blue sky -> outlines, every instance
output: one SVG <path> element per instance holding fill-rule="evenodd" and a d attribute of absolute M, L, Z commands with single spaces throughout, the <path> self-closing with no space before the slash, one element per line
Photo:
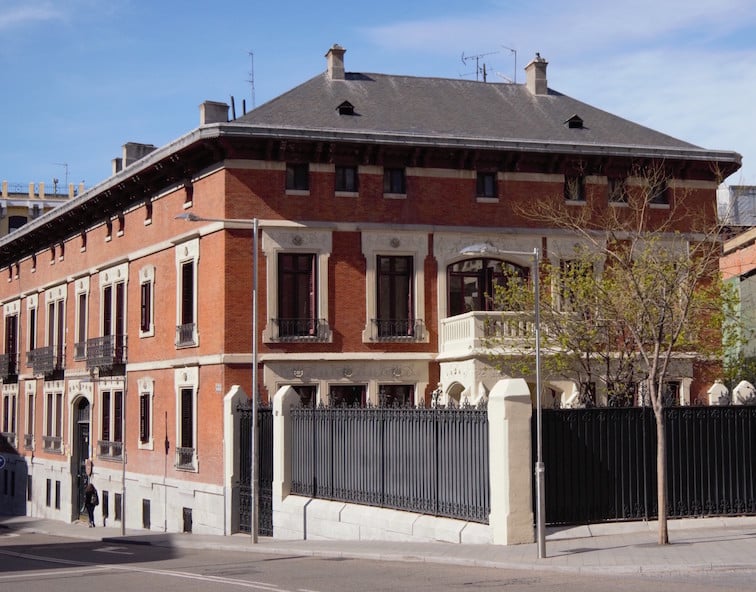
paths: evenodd
<path fill-rule="evenodd" d="M 0 0 L 0 63 L 3 123 L 0 145 L 0 179 L 15 183 L 67 181 L 93 186 L 111 174 L 111 162 L 126 141 L 164 145 L 199 125 L 199 104 L 205 100 L 229 102 L 234 95 L 238 116 L 244 100 L 252 108 L 251 72 L 254 68 L 254 99 L 257 106 L 325 70 L 325 52 L 334 42 L 346 47 L 346 70 L 475 79 L 475 60 L 461 57 L 483 55 L 489 81 L 524 80 L 523 66 L 538 52 L 549 61 L 548 86 L 592 105 L 708 149 L 735 150 L 743 155 L 744 167 L 726 181 L 730 184 L 756 184 L 756 123 L 752 107 L 756 93 L 756 4 L 750 0 L 630 0 L 626 2 L 543 0 L 480 0 L 475 3 L 441 0 L 385 0 L 378 2 L 315 0 L 267 2 L 228 0 L 221 2 L 180 0 Z"/>

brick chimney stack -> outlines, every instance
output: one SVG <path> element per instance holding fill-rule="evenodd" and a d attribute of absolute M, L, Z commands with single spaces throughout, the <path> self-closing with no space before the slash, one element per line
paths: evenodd
<path fill-rule="evenodd" d="M 525 68 L 526 74 L 526 88 L 534 95 L 544 95 L 548 94 L 547 80 L 546 71 L 548 63 L 538 52 L 535 57 Z"/>
<path fill-rule="evenodd" d="M 334 44 L 325 55 L 328 67 L 327 71 L 329 80 L 345 80 L 344 57 L 346 50 L 338 44 Z"/>

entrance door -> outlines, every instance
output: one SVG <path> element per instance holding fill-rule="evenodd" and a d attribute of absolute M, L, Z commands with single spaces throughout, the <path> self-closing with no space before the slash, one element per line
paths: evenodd
<path fill-rule="evenodd" d="M 75 405 L 75 414 L 76 420 L 74 426 L 75 432 L 74 436 L 73 467 L 76 473 L 74 485 L 75 489 L 72 499 L 74 503 L 73 512 L 74 517 L 85 517 L 86 513 L 84 509 L 84 491 L 88 482 L 87 461 L 90 457 L 90 408 L 89 403 L 85 398 L 81 398 Z"/>

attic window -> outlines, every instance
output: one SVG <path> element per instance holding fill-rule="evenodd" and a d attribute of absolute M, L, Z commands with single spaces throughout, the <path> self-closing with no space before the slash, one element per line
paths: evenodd
<path fill-rule="evenodd" d="M 348 101 L 343 101 L 337 108 L 340 115 L 353 115 L 355 114 L 354 110 L 354 106 Z"/>
<path fill-rule="evenodd" d="M 581 129 L 584 127 L 582 117 L 581 119 L 578 115 L 574 115 L 568 119 L 564 122 L 567 127 L 571 129 Z"/>

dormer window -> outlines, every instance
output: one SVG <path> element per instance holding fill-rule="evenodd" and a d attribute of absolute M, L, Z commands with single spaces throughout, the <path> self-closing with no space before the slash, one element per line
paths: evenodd
<path fill-rule="evenodd" d="M 574 115 L 568 119 L 564 122 L 567 127 L 571 129 L 583 129 L 584 125 L 583 124 L 583 120 L 578 115 Z"/>
<path fill-rule="evenodd" d="M 355 115 L 354 105 L 347 101 L 343 101 L 337 108 L 340 115 Z"/>

